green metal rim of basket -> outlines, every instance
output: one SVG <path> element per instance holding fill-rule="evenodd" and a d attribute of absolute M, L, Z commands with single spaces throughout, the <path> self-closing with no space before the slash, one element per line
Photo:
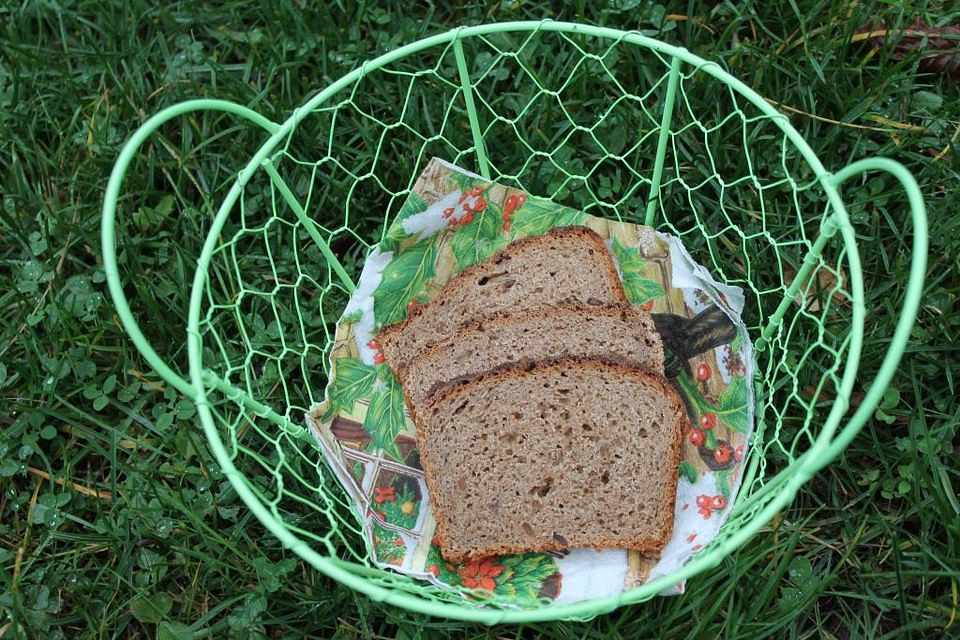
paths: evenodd
<path fill-rule="evenodd" d="M 211 449 L 239 496 L 272 534 L 316 569 L 375 600 L 435 616 L 482 622 L 487 624 L 592 617 L 625 604 L 641 602 L 672 585 L 711 568 L 756 533 L 792 500 L 798 488 L 844 449 L 871 416 L 901 359 L 919 308 L 927 259 L 927 219 L 920 189 L 908 170 L 890 158 L 865 158 L 833 173 L 827 171 L 801 135 L 766 100 L 719 66 L 688 51 L 633 32 L 546 20 L 533 22 L 509 22 L 459 28 L 414 42 L 366 63 L 319 92 L 280 125 L 239 104 L 209 99 L 187 101 L 167 108 L 147 120 L 123 146 L 106 189 L 102 223 L 102 245 L 107 282 L 121 322 L 144 357 L 161 377 L 194 402 Z M 347 290 L 355 288 L 345 269 L 312 224 L 267 157 L 306 116 L 337 93 L 368 74 L 402 58 L 439 45 L 453 45 L 479 168 L 489 178 L 489 168 L 461 42 L 469 38 L 504 32 L 562 32 L 625 42 L 668 56 L 671 62 L 646 221 L 653 224 L 654 208 L 664 164 L 665 141 L 681 66 L 686 64 L 728 86 L 775 123 L 811 167 L 831 206 L 831 213 L 821 223 L 820 233 L 792 284 L 756 341 L 755 348 L 761 352 L 780 326 L 784 315 L 828 240 L 839 232 L 847 252 L 853 326 L 837 399 L 814 444 L 761 490 L 778 492 L 761 511 L 722 542 L 708 547 L 677 571 L 615 596 L 533 609 L 495 609 L 481 606 L 443 602 L 385 587 L 369 579 L 381 571 L 320 553 L 282 524 L 244 482 L 242 473 L 234 466 L 217 428 L 207 395 L 214 389 L 290 431 L 305 430 L 203 367 L 200 326 L 207 272 L 221 231 L 251 175 L 263 168 L 290 204 Z M 190 379 L 181 378 L 154 349 L 141 331 L 124 293 L 117 263 L 115 217 L 123 179 L 143 142 L 165 122 L 193 111 L 221 111 L 241 117 L 264 129 L 270 136 L 240 173 L 217 211 L 197 265 L 190 300 L 187 331 Z M 905 191 L 913 222 L 911 267 L 901 313 L 884 359 L 861 404 L 838 432 L 858 370 L 865 313 L 862 274 L 855 236 L 839 192 L 842 183 L 867 171 L 884 171 L 899 181 Z M 748 476 L 756 472 L 756 463 L 745 471 Z"/>

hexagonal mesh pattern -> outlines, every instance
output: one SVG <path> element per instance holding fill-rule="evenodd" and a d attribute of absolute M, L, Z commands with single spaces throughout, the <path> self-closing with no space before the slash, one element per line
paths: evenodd
<path fill-rule="evenodd" d="M 758 109 L 737 91 L 699 68 L 684 64 L 678 73 L 659 192 L 653 195 L 655 167 L 672 61 L 658 52 L 626 42 L 559 32 L 533 31 L 464 38 L 463 47 L 472 92 L 476 130 L 483 141 L 491 179 L 600 216 L 642 223 L 651 196 L 656 227 L 682 237 L 693 256 L 720 280 L 743 288 L 748 298 L 744 318 L 756 340 L 769 325 L 767 348 L 758 354 L 757 431 L 746 462 L 748 470 L 734 513 L 706 552 L 716 560 L 729 551 L 728 538 L 752 519 L 791 477 L 791 464 L 817 440 L 836 395 L 850 339 L 852 299 L 847 251 L 838 237 L 828 242 L 778 324 L 770 323 L 831 210 L 817 177 L 770 114 Z M 360 536 L 361 524 L 302 424 L 305 411 L 323 397 L 334 326 L 348 299 L 348 291 L 275 180 L 263 168 L 250 176 L 212 254 L 200 327 L 213 412 L 232 463 L 279 524 L 324 556 L 342 559 L 344 568 L 392 589 L 470 606 L 499 607 L 503 601 L 472 599 L 372 567 Z M 268 159 L 348 273 L 356 277 L 366 252 L 379 241 L 425 164 L 435 155 L 476 171 L 481 165 L 453 45 L 442 43 L 363 75 L 306 114 Z M 655 594 L 642 588 L 625 593 L 623 601 L 639 601 Z"/>

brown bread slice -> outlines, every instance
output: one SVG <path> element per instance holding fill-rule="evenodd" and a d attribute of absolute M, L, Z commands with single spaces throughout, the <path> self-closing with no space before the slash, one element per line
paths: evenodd
<path fill-rule="evenodd" d="M 461 325 L 504 311 L 520 312 L 534 307 L 555 305 L 567 302 L 586 302 L 615 303 L 625 301 L 625 296 L 613 262 L 601 237 L 587 227 L 576 226 L 554 229 L 543 235 L 526 237 L 509 245 L 486 260 L 472 265 L 449 281 L 434 300 L 414 308 L 405 321 L 383 328 L 376 338 L 388 364 L 399 376 L 411 360 L 434 343 L 450 337 Z"/>
<path fill-rule="evenodd" d="M 401 378 L 408 403 L 415 407 L 448 383 L 467 379 L 505 365 L 554 359 L 562 357 L 600 357 L 623 360 L 635 364 L 642 369 L 662 376 L 664 372 L 664 355 L 663 346 L 650 314 L 626 303 L 616 305 L 580 304 L 537 309 L 522 314 L 502 313 L 462 327 L 451 337 L 430 347 L 410 362 Z"/>
<path fill-rule="evenodd" d="M 572 358 L 557 362 L 506 368 L 444 389 L 416 412 L 418 445 L 443 556 L 455 562 L 498 554 L 558 550 L 570 547 L 625 548 L 648 552 L 660 550 L 671 537 L 684 416 L 682 400 L 664 379 L 622 362 Z"/>

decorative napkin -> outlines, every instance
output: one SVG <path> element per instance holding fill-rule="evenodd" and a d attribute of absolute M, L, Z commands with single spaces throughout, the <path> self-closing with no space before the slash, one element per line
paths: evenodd
<path fill-rule="evenodd" d="M 449 588 L 485 589 L 522 607 L 543 599 L 570 602 L 612 595 L 675 571 L 712 540 L 728 514 L 740 482 L 745 451 L 753 425 L 752 353 L 747 331 L 740 318 L 745 300 L 741 289 L 720 284 L 686 252 L 679 239 L 644 226 L 601 219 L 481 178 L 436 158 L 426 167 L 381 243 L 369 253 L 358 284 L 338 324 L 330 357 L 331 373 L 325 401 L 311 409 L 306 420 L 362 519 L 369 556 L 374 563 Z M 653 556 L 622 550 L 571 549 L 561 553 L 535 553 L 487 558 L 458 565 L 445 562 L 433 540 L 435 524 L 417 450 L 414 424 L 405 410 L 402 387 L 387 366 L 374 337 L 378 328 L 404 319 L 409 308 L 429 300 L 458 272 L 519 238 L 570 225 L 588 226 L 605 238 L 630 302 L 652 312 L 667 351 L 666 374 L 684 399 L 688 416 L 677 492 L 673 536 L 661 553 Z M 663 594 L 682 594 L 685 585 L 679 582 Z M 476 513 L 477 518 L 494 517 L 489 513 Z"/>

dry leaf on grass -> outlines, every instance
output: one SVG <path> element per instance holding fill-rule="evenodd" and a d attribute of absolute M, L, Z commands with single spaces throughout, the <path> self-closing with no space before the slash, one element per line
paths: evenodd
<path fill-rule="evenodd" d="M 802 285 L 795 298 L 796 302 L 810 312 L 820 311 L 826 296 L 831 294 L 835 303 L 841 306 L 849 306 L 849 299 L 843 289 L 846 282 L 846 273 L 840 268 L 831 264 L 817 269 L 816 273 L 809 276 L 807 282 Z M 791 286 L 797 275 L 797 271 L 788 265 L 784 270 L 784 278 L 786 286 Z"/>
<path fill-rule="evenodd" d="M 920 69 L 927 72 L 948 74 L 956 78 L 960 73 L 960 24 L 944 26 L 932 26 L 919 19 L 902 31 L 888 30 L 882 23 L 876 27 L 863 29 L 854 35 L 852 42 L 865 42 L 876 48 L 883 46 L 888 38 L 896 38 L 894 48 L 890 55 L 893 60 L 903 60 L 912 53 L 920 52 Z"/>

